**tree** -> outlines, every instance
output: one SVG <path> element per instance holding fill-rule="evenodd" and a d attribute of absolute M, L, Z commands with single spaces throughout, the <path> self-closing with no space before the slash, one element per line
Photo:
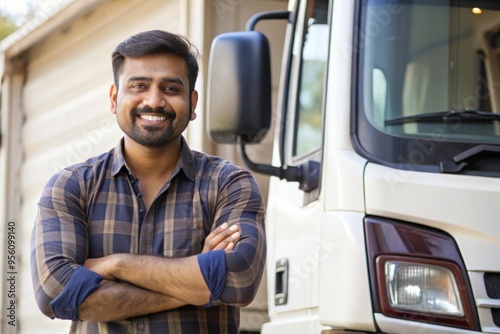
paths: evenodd
<path fill-rule="evenodd" d="M 0 15 L 0 40 L 2 40 L 9 35 L 15 31 L 18 27 L 15 23 L 12 17 L 7 16 L 3 15 Z"/>

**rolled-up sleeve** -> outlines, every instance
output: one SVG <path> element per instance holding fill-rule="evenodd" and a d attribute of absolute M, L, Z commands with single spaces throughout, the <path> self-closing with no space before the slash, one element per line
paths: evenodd
<path fill-rule="evenodd" d="M 99 276 L 92 279 L 72 279 L 73 274 L 85 262 L 88 251 L 88 234 L 84 209 L 84 197 L 81 190 L 84 185 L 74 170 L 63 170 L 51 178 L 43 191 L 38 204 L 38 211 L 32 234 L 31 245 L 31 263 L 32 279 L 36 302 L 43 313 L 50 317 L 59 317 L 63 314 L 73 314 L 64 318 L 74 318 L 74 313 L 68 312 L 70 308 L 76 309 L 86 296 L 97 288 L 100 281 Z M 61 293 L 70 280 L 72 285 L 79 284 L 73 289 L 66 289 L 63 295 Z M 58 302 L 53 304 L 51 310 L 51 302 L 59 296 Z M 58 310 L 60 304 L 64 309 Z"/>
<path fill-rule="evenodd" d="M 265 265 L 266 251 L 266 246 L 264 216 L 264 202 L 258 184 L 248 170 L 238 169 L 228 175 L 220 174 L 221 188 L 219 192 L 217 210 L 215 220 L 217 226 L 225 222 L 230 225 L 239 224 L 241 236 L 237 243 L 235 249 L 225 253 L 226 267 L 226 275 L 225 286 L 218 301 L 214 301 L 213 306 L 219 303 L 237 306 L 247 306 L 254 298 L 260 283 Z"/>

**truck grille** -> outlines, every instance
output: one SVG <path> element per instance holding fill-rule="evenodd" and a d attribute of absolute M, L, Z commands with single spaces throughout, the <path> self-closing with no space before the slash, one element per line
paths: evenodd
<path fill-rule="evenodd" d="M 482 332 L 487 333 L 500 333 L 500 273 L 486 272 L 469 272 L 469 276 L 471 283 L 475 299 Z"/>
<path fill-rule="evenodd" d="M 486 292 L 488 297 L 492 299 L 500 299 L 500 273 L 484 273 L 484 280 Z M 500 328 L 500 308 L 492 308 L 491 311 L 493 323 Z"/>
<path fill-rule="evenodd" d="M 500 273 L 485 273 L 484 276 L 484 281 L 487 294 L 489 298 L 496 299 L 500 299 Z"/>
<path fill-rule="evenodd" d="M 500 309 L 492 309 L 491 311 L 494 324 L 499 327 L 500 327 Z"/>

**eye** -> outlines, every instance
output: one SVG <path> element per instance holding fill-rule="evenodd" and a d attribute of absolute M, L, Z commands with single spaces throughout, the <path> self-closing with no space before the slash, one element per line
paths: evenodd
<path fill-rule="evenodd" d="M 167 86 L 163 88 L 164 92 L 172 94 L 174 93 L 178 93 L 179 91 L 179 89 L 177 87 L 173 86 Z"/>
<path fill-rule="evenodd" d="M 142 83 L 133 83 L 135 84 L 131 84 L 130 87 L 131 89 L 135 89 L 142 90 L 149 88 L 148 87 L 146 84 Z"/>

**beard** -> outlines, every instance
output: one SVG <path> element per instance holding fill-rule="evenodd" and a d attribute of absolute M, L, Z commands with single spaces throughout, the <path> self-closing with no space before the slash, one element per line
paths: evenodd
<path fill-rule="evenodd" d="M 121 119 L 117 112 L 117 123 L 122 131 L 135 142 L 143 146 L 153 148 L 161 147 L 171 142 L 179 137 L 188 125 L 189 116 L 185 121 L 179 118 L 180 124 L 174 124 L 174 120 L 178 118 L 176 113 L 170 110 L 166 110 L 162 108 L 155 108 L 147 107 L 135 108 L 126 116 L 122 115 L 121 117 L 129 117 L 128 121 Z M 167 118 L 163 122 L 168 122 L 167 126 L 163 125 L 155 126 L 142 126 L 137 125 L 138 114 L 146 115 L 151 114 Z"/>

